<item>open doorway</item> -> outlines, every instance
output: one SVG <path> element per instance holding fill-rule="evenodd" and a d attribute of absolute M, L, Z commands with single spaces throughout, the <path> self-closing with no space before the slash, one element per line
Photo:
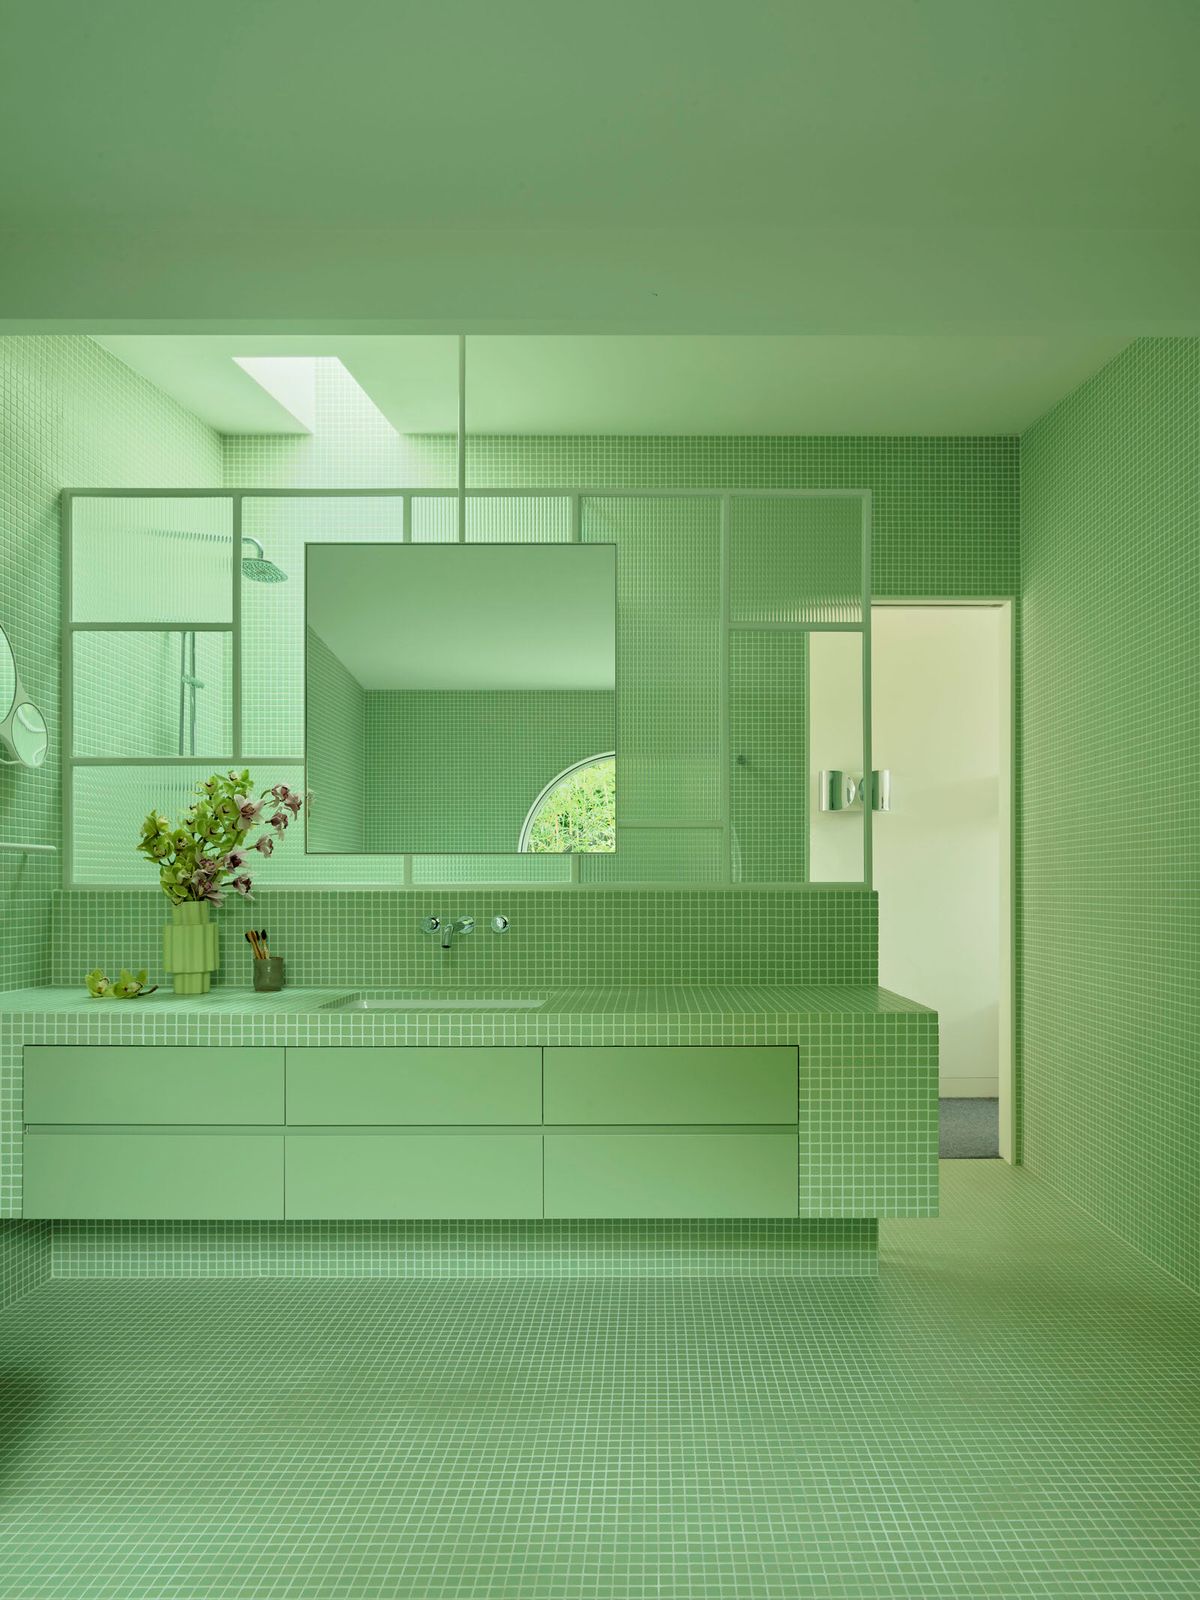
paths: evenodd
<path fill-rule="evenodd" d="M 880 984 L 935 1007 L 939 1014 L 942 1154 L 1014 1159 L 1012 1075 L 1012 610 L 1010 601 L 964 602 L 876 602 L 872 611 L 872 763 L 891 774 L 891 812 L 876 816 L 873 831 L 874 882 L 879 895 Z"/>

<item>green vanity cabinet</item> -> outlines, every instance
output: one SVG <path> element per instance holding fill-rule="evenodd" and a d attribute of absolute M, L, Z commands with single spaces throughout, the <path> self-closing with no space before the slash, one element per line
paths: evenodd
<path fill-rule="evenodd" d="M 27 1046 L 25 1050 L 25 1215 L 32 1218 L 253 1219 L 788 1217 L 798 1213 L 798 1052 L 795 1046 L 363 1046 Z"/>
<path fill-rule="evenodd" d="M 35 1124 L 280 1124 L 284 1116 L 284 1050 L 260 1047 L 120 1046 L 74 1046 L 26 1045 L 24 1052 L 24 1122 Z"/>
<path fill-rule="evenodd" d="M 796 1047 L 669 1046 L 665 1047 L 547 1047 L 544 1052 L 544 1113 L 546 1124 L 795 1124 L 797 1120 L 798 1054 Z"/>
<path fill-rule="evenodd" d="M 540 1047 L 466 1047 L 343 1046 L 289 1048 L 286 1053 L 288 1125 L 517 1125 L 541 1123 L 542 1090 Z"/>
<path fill-rule="evenodd" d="M 29 1218 L 140 1219 L 282 1219 L 284 1142 L 282 1133 L 241 1133 L 175 1130 L 158 1132 L 28 1132 L 24 1144 L 24 1215 Z"/>
<path fill-rule="evenodd" d="M 797 1216 L 797 1141 L 794 1133 L 754 1132 L 546 1133 L 544 1140 L 544 1215 L 548 1218 L 791 1217 Z"/>
<path fill-rule="evenodd" d="M 538 1218 L 542 1216 L 542 1155 L 540 1134 L 319 1132 L 287 1134 L 286 1213 L 287 1219 L 476 1218 Z"/>

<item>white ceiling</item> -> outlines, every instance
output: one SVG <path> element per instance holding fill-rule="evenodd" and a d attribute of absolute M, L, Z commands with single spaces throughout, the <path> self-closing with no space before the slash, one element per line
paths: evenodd
<path fill-rule="evenodd" d="M 467 344 L 467 424 L 469 432 L 527 434 L 1009 434 L 1021 431 L 1125 346 L 1127 338 L 1107 335 L 851 336 L 554 335 L 472 336 Z M 457 342 L 451 336 L 103 335 L 97 341 L 223 434 L 304 432 L 301 422 L 239 367 L 235 357 L 332 356 L 340 359 L 385 417 L 401 432 L 453 432 L 457 424 Z"/>
<path fill-rule="evenodd" d="M 312 544 L 307 545 L 307 622 L 366 690 L 611 690 L 615 683 L 615 553 L 609 544 L 458 545 Z"/>

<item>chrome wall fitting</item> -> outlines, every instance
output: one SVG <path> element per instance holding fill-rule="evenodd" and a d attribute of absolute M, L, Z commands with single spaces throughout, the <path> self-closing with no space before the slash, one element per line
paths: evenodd
<path fill-rule="evenodd" d="M 449 922 L 437 916 L 431 915 L 422 919 L 421 926 L 423 932 L 430 935 L 440 935 L 440 942 L 443 950 L 450 950 L 455 935 L 462 936 L 468 935 L 474 931 L 475 922 L 473 917 L 460 917 Z"/>
<path fill-rule="evenodd" d="M 889 769 L 878 769 L 872 772 L 867 780 L 860 774 L 849 773 L 841 769 L 825 769 L 819 773 L 819 803 L 821 812 L 837 812 L 864 808 L 869 792 L 871 809 L 875 811 L 891 811 L 891 778 Z"/>

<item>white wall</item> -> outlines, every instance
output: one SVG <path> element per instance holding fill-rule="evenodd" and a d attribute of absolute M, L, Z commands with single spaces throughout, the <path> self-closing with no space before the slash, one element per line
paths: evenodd
<path fill-rule="evenodd" d="M 874 817 L 874 876 L 880 899 L 880 984 L 937 1008 L 940 1020 L 942 1095 L 997 1095 L 1000 1086 L 1001 998 L 1007 979 L 1007 861 L 1009 729 L 1008 716 L 1007 614 L 999 608 L 978 606 L 876 606 L 872 611 L 873 765 L 892 770 L 892 812 Z"/>

